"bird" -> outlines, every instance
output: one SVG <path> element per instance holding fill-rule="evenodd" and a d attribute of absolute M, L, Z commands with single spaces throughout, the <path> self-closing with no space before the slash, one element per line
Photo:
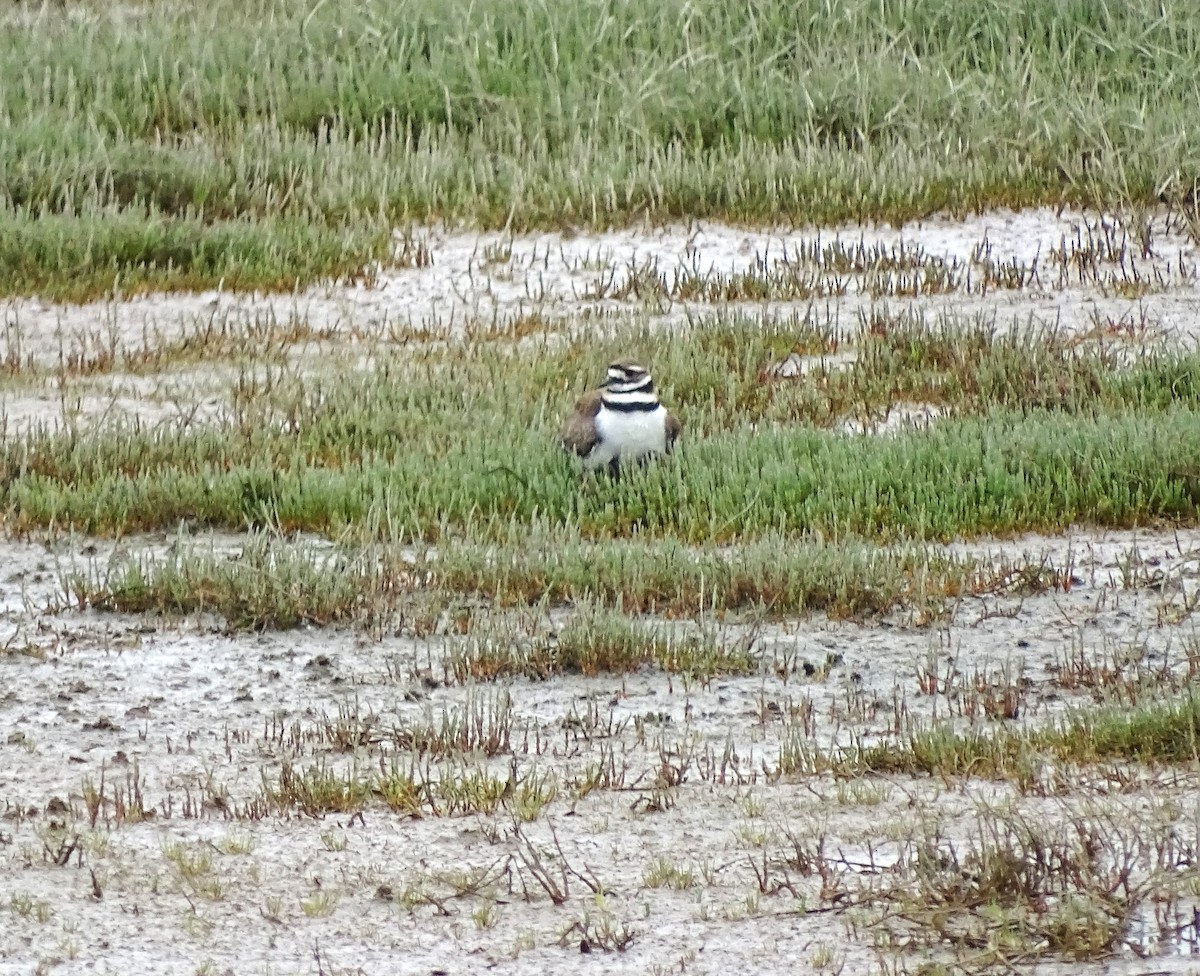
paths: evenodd
<path fill-rule="evenodd" d="M 634 359 L 624 358 L 611 362 L 603 385 L 584 394 L 576 403 L 573 411 L 563 424 L 560 436 L 561 445 L 567 453 L 582 458 L 585 470 L 607 469 L 612 476 L 619 476 L 623 462 L 642 463 L 652 456 L 669 454 L 681 432 L 681 422 L 660 403 L 650 373 Z"/>

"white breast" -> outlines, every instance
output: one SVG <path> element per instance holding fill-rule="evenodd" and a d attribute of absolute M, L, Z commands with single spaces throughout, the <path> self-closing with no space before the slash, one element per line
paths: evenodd
<path fill-rule="evenodd" d="M 663 454 L 666 449 L 666 409 L 660 405 L 655 410 L 625 412 L 609 410 L 602 407 L 596 418 L 596 429 L 602 439 L 588 458 L 588 467 L 598 467 L 608 464 L 612 459 L 633 460 L 652 454 Z"/>

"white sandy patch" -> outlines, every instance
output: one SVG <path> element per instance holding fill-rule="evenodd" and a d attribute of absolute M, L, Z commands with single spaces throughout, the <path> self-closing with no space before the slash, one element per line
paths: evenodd
<path fill-rule="evenodd" d="M 830 229 L 747 229 L 707 222 L 570 235 L 549 232 L 512 236 L 430 227 L 413 232 L 431 249 L 430 267 L 381 268 L 375 282 L 316 286 L 293 294 L 232 294 L 221 291 L 147 295 L 127 300 L 61 306 L 34 298 L 8 299 L 0 307 L 8 353 L 51 366 L 72 337 L 97 335 L 135 345 L 147 333 L 169 338 L 213 317 L 284 322 L 296 315 L 318 330 L 353 336 L 403 325 L 463 329 L 472 321 L 507 321 L 532 313 L 553 316 L 578 312 L 636 310 L 667 327 L 684 323 L 686 309 L 704 307 L 693 302 L 616 298 L 632 275 L 652 271 L 670 284 L 678 277 L 735 276 L 763 268 L 789 267 L 828 285 L 812 299 L 764 303 L 779 312 L 793 310 L 850 330 L 870 310 L 934 309 L 995 317 L 998 328 L 1038 321 L 1080 334 L 1101 329 L 1190 339 L 1200 338 L 1200 318 L 1196 317 L 1198 248 L 1189 238 L 1167 228 L 1161 215 L 1153 225 L 1151 253 L 1143 255 L 1137 234 L 1112 216 L 1042 209 L 1017 212 L 993 212 L 959 221 L 935 218 L 898 227 L 848 225 Z M 893 276 L 902 284 L 912 276 L 905 263 L 912 258 L 953 268 L 958 287 L 908 298 L 888 293 L 879 271 L 824 271 L 809 257 L 833 244 L 863 253 L 867 263 L 890 256 L 900 261 Z M 1019 270 L 1026 285 L 980 290 L 985 268 Z"/>
<path fill-rule="evenodd" d="M 1185 671 L 1193 620 L 1166 612 L 1200 573 L 1200 534 L 1089 532 L 950 547 L 1007 564 L 1023 558 L 1064 567 L 1068 589 L 1030 597 L 964 598 L 947 618 L 925 627 L 903 620 L 857 623 L 812 618 L 759 629 L 754 646 L 767 665 L 756 677 L 724 677 L 703 685 L 651 672 L 470 687 L 441 684 L 439 658 L 453 646 L 453 636 L 365 638 L 350 632 L 318 629 L 230 636 L 209 616 L 180 621 L 44 611 L 72 566 L 107 566 L 114 544 L 4 543 L 0 617 L 8 649 L 0 665 L 0 897 L 9 916 L 0 928 L 0 973 L 28 972 L 39 960 L 60 960 L 55 971 L 190 971 L 210 959 L 218 971 L 317 973 L 316 952 L 326 972 L 387 970 L 400 957 L 416 971 L 533 973 L 575 964 L 612 971 L 767 972 L 807 967 L 829 947 L 855 973 L 877 963 L 868 939 L 850 937 L 839 912 L 806 914 L 791 893 L 763 896 L 753 870 L 757 839 L 782 858 L 794 837 L 826 833 L 830 850 L 867 884 L 880 881 L 863 863 L 885 866 L 900 856 L 897 842 L 926 821 L 966 844 L 982 801 L 1040 819 L 1070 816 L 1073 803 L 1100 802 L 1108 787 L 1079 782 L 1075 801 L 1021 797 L 1002 784 L 953 785 L 903 778 L 840 785 L 826 778 L 771 779 L 790 729 L 808 713 L 815 747 L 885 739 L 896 723 L 947 717 L 966 726 L 986 721 L 962 712 L 971 690 L 1002 681 L 1022 684 L 1021 724 L 1049 721 L 1090 696 L 1057 680 L 1064 662 L 1124 660 L 1134 651 L 1143 668 Z M 520 776 L 552 776 L 561 784 L 559 798 L 517 836 L 511 816 L 405 818 L 372 801 L 361 817 L 235 816 L 283 767 L 373 770 L 408 755 L 386 744 L 339 753 L 319 735 L 325 722 L 372 720 L 379 731 L 461 714 L 510 695 Z M 1102 801 L 1131 825 L 1169 800 L 1182 818 L 1179 831 L 1194 829 L 1196 785 L 1184 770 Z M 569 874 L 567 903 L 555 908 L 520 856 L 535 849 L 559 872 L 565 864 L 607 887 L 603 900 Z M 634 935 L 624 953 L 580 955 L 581 934 L 604 924 Z M 136 784 L 155 816 L 144 823 L 117 825 L 110 797 Z M 612 762 L 622 784 L 574 798 L 568 786 L 597 762 Z M 210 855 L 217 889 L 195 889 L 173 858 Z M 646 873 L 660 858 L 695 876 L 692 888 L 650 887 Z M 455 878 L 507 864 L 482 895 L 453 897 Z M 1092 966 L 1039 966 L 1038 972 L 1141 973 L 1132 955 Z M 83 786 L 103 778 L 109 801 L 96 828 L 88 824 Z M 115 550 L 164 554 L 173 539 L 124 539 Z M 241 539 L 230 535 L 192 541 L 216 553 L 237 554 Z M 816 908 L 819 884 L 792 871 L 791 884 Z M 1186 956 L 1155 958 L 1154 972 L 1189 972 Z M 665 764 L 680 770 L 681 783 L 664 793 L 654 785 Z M 59 867 L 49 855 L 77 835 L 81 852 Z M 609 733 L 581 736 L 579 722 L 591 711 Z M 503 776 L 510 758 L 465 760 Z M 935 673 L 944 687 L 935 695 L 920 692 L 921 676 Z M 1144 926 L 1137 937 L 1159 953 L 1162 934 Z M 747 635 L 745 625 L 728 625 L 725 640 Z M 419 893 L 443 900 L 445 916 Z"/>

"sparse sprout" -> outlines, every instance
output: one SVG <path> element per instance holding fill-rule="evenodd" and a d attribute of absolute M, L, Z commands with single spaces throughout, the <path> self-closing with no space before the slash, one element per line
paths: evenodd
<path fill-rule="evenodd" d="M 816 971 L 831 971 L 837 973 L 841 972 L 844 965 L 844 954 L 827 943 L 821 942 L 812 948 L 808 961 L 811 968 Z"/>
<path fill-rule="evenodd" d="M 646 868 L 643 874 L 643 882 L 647 888 L 668 888 L 678 890 L 684 890 L 697 886 L 696 876 L 691 870 L 680 867 L 673 859 L 666 857 L 658 857 Z"/>
<path fill-rule="evenodd" d="M 337 906 L 339 899 L 335 893 L 322 889 L 314 892 L 306 898 L 300 899 L 300 906 L 304 915 L 311 918 L 326 917 L 332 914 Z"/>
<path fill-rule="evenodd" d="M 472 919 L 477 929 L 486 930 L 493 928 L 496 924 L 497 916 L 496 906 L 494 902 L 490 902 L 478 907 L 472 914 Z"/>
<path fill-rule="evenodd" d="M 254 851 L 258 843 L 258 838 L 250 831 L 242 830 L 227 835 L 216 842 L 216 848 L 226 855 L 247 855 Z"/>
<path fill-rule="evenodd" d="M 346 849 L 348 841 L 347 835 L 341 831 L 325 830 L 321 835 L 321 841 L 326 850 L 330 852 L 340 852 Z"/>

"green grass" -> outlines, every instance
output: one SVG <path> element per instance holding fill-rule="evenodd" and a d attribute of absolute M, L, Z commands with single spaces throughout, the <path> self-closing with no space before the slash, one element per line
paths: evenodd
<path fill-rule="evenodd" d="M 384 585 L 364 554 L 355 559 L 326 551 L 317 553 L 301 548 L 273 544 L 265 537 L 250 538 L 235 560 L 178 549 L 167 559 L 156 563 L 138 561 L 113 569 L 104 576 L 73 575 L 64 588 L 77 606 L 137 612 L 155 611 L 173 613 L 212 612 L 221 614 L 231 629 L 286 629 L 306 624 L 321 625 L 364 618 L 376 607 L 371 593 Z"/>
<path fill-rule="evenodd" d="M 828 544 L 771 538 L 729 549 L 709 547 L 696 551 L 671 541 L 623 541 L 597 546 L 562 531 L 517 532 L 506 547 L 481 545 L 474 539 L 446 540 L 434 558 L 414 557 L 392 546 L 313 548 L 257 534 L 250 537 L 236 558 L 197 551 L 182 542 L 165 558 L 140 557 L 66 577 L 63 590 L 71 606 L 131 612 L 218 613 L 234 628 L 286 628 L 303 624 L 376 623 L 422 604 L 434 595 L 444 608 L 457 605 L 463 595 L 507 606 L 571 603 L 619 607 L 623 612 L 696 613 L 704 609 L 765 609 L 778 614 L 823 610 L 841 616 L 881 613 L 903 604 L 935 607 L 960 592 L 1017 586 L 1039 589 L 1058 584 L 1060 569 L 1032 567 L 1027 574 L 980 571 L 968 563 L 930 555 L 915 546 L 892 550 L 856 543 Z M 651 661 L 677 671 L 675 647 L 611 625 L 567 634 L 554 645 L 524 655 L 514 648 L 496 660 L 463 663 L 463 672 L 490 678 L 503 673 L 549 674 L 563 670 L 627 669 Z M 722 670 L 745 670 L 747 657 L 699 645 L 687 654 L 698 672 L 715 670 L 707 661 L 723 660 Z"/>
<path fill-rule="evenodd" d="M 368 262 L 383 252 L 390 236 L 384 229 L 329 226 L 288 215 L 255 218 L 248 214 L 230 220 L 208 221 L 194 214 L 173 217 L 141 206 L 99 209 L 80 215 L 28 211 L 0 212 L 0 293 L 35 291 L 69 302 L 113 293 L 125 296 L 153 289 L 168 290 L 200 289 L 218 284 L 229 290 L 267 289 L 284 291 L 318 278 L 360 278 Z"/>
<path fill-rule="evenodd" d="M 217 419 L 148 425 L 107 419 L 9 437 L 0 446 L 4 526 L 12 533 L 64 528 L 94 534 L 183 530 L 166 557 L 140 556 L 63 579 L 68 605 L 133 612 L 216 613 L 234 630 L 337 624 L 389 628 L 398 619 L 424 634 L 464 600 L 504 607 L 595 604 L 606 612 L 682 616 L 729 611 L 864 617 L 903 609 L 929 621 L 960 596 L 1069 588 L 1071 565 L 974 563 L 946 557 L 933 542 L 1086 526 L 1123 527 L 1200 524 L 1200 354 L 1183 348 L 1146 351 L 1103 333 L 1083 341 L 1048 330 L 999 331 L 987 321 L 871 316 L 858 334 L 841 334 L 797 320 L 722 314 L 690 325 L 679 341 L 627 323 L 597 343 L 568 329 L 543 341 L 536 332 L 407 342 L 399 352 L 373 344 L 370 364 L 286 353 L 292 344 L 321 340 L 300 321 L 245 327 L 198 323 L 160 347 L 86 341 L 50 373 L 17 365 L 2 382 L 16 389 L 57 380 L 66 399 L 112 372 L 185 369 L 248 341 L 263 350 L 261 364 L 246 359 L 194 396 L 220 403 Z M 555 443 L 559 418 L 617 350 L 632 348 L 652 364 L 667 401 L 686 421 L 684 440 L 674 456 L 616 480 L 583 475 Z M 656 668 L 702 678 L 753 668 L 744 652 L 704 642 L 680 646 L 611 620 L 580 638 L 493 647 L 483 638 L 454 659 L 456 679 Z M 849 421 L 877 421 L 905 402 L 931 403 L 946 413 L 930 427 L 870 436 L 843 431 Z M 253 530 L 235 559 L 188 545 L 189 529 Z M 783 377 L 774 366 L 791 355 L 817 355 L 805 377 Z M 296 530 L 323 534 L 334 542 L 296 542 Z M 191 416 L 186 392 L 176 406 L 182 419 Z M 826 353 L 838 353 L 842 366 L 821 365 Z"/>
<path fill-rule="evenodd" d="M 449 669 L 457 681 L 507 679 L 517 675 L 543 681 L 563 674 L 597 675 L 601 672 L 623 674 L 654 667 L 666 672 L 704 681 L 718 676 L 754 674 L 759 670 L 759 659 L 751 650 L 752 640 L 729 643 L 720 641 L 715 633 L 676 634 L 668 627 L 650 625 L 627 611 L 621 597 L 616 609 L 587 605 L 584 597 L 576 614 L 551 637 L 516 640 L 505 634 L 489 633 L 454 650 L 449 658 Z"/>
<path fill-rule="evenodd" d="M 645 216 L 661 221 L 687 216 L 826 222 L 867 216 L 898 220 L 935 211 L 1067 202 L 1105 206 L 1169 201 L 1193 207 L 1198 137 L 1190 125 L 1200 66 L 1200 26 L 1186 7 L 1034 0 L 964 6 L 952 0 L 894 5 L 848 0 L 811 7 L 775 0 L 733 6 L 718 0 L 540 5 L 518 0 L 337 4 L 276 0 L 191 6 L 154 0 L 116 7 L 68 2 L 75 17 L 24 4 L 6 10 L 0 48 L 0 240 L 29 236 L 18 265 L 0 260 L 0 293 L 84 294 L 152 286 L 194 287 L 224 278 L 231 287 L 290 287 L 294 281 L 345 273 L 386 252 L 386 234 L 396 223 L 457 218 L 485 225 L 607 224 Z"/>
<path fill-rule="evenodd" d="M 578 476 L 544 430 L 516 436 L 512 455 L 502 448 L 503 428 L 496 427 L 441 456 L 429 441 L 408 446 L 411 452 L 358 458 L 342 447 L 330 468 L 294 445 L 239 460 L 225 454 L 228 443 L 219 430 L 167 440 L 160 432 L 112 431 L 104 440 L 83 446 L 90 456 L 74 459 L 60 437 L 41 445 L 48 453 L 59 447 L 64 462 L 53 475 L 27 468 L 11 478 L 6 494 L 12 526 L 70 525 L 89 533 L 161 529 L 185 521 L 195 526 L 279 525 L 285 529 L 335 532 L 352 523 L 367 527 L 388 517 L 387 536 L 431 540 L 459 530 L 485 541 L 539 518 L 578 525 L 587 538 L 607 538 L 636 532 L 688 542 L 749 540 L 775 534 L 787 539 L 815 532 L 833 536 L 860 535 L 884 541 L 1059 530 L 1076 522 L 1119 528 L 1169 522 L 1195 524 L 1200 512 L 1200 410 L 1178 408 L 1155 415 L 1076 417 L 1007 414 L 942 423 L 932 431 L 878 441 L 799 428 L 761 432 L 747 443 L 735 434 L 717 435 L 684 448 L 672 462 L 615 484 L 599 480 L 578 487 Z M 164 450 L 183 455 L 166 461 L 153 455 Z"/>
<path fill-rule="evenodd" d="M 516 358 L 508 342 L 435 343 L 380 357 L 364 372 L 357 364 L 318 372 L 283 366 L 239 375 L 225 393 L 228 406 L 219 422 L 146 425 L 123 421 L 35 431 L 0 445 L 0 477 L 7 526 L 18 531 L 53 525 L 94 533 L 173 529 L 180 523 L 238 529 L 253 525 L 398 541 L 468 536 L 477 541 L 505 541 L 541 523 L 588 538 L 659 537 L 684 543 L 860 537 L 886 542 L 1058 530 L 1075 523 L 1120 527 L 1198 521 L 1200 510 L 1200 353 L 1173 351 L 1143 354 L 1125 368 L 1111 345 L 1074 344 L 1049 332 L 1003 336 L 981 323 L 873 321 L 857 342 L 857 360 L 843 369 L 820 368 L 800 380 L 775 377 L 769 367 L 791 351 L 850 346 L 809 328 L 734 319 L 693 326 L 686 343 L 628 328 L 606 343 L 527 344 Z M 636 348 L 653 366 L 667 401 L 686 421 L 683 445 L 673 459 L 619 481 L 583 479 L 555 443 L 557 425 L 576 395 L 620 348 Z M 931 402 L 948 413 L 931 428 L 878 437 L 845 434 L 838 428 L 855 419 L 880 420 L 895 403 Z"/>
<path fill-rule="evenodd" d="M 855 750 L 833 761 L 834 767 L 844 773 L 858 775 L 865 772 L 934 775 L 944 777 L 987 776 L 1033 783 L 1045 762 L 1054 761 L 1083 765 L 1111 761 L 1150 764 L 1195 764 L 1200 733 L 1200 698 L 1193 694 L 1136 707 L 1108 707 L 1074 711 L 1061 721 L 1039 728 L 1015 730 L 1005 726 L 996 729 L 958 733 L 944 725 L 914 732 L 901 744 L 886 744 Z"/>

